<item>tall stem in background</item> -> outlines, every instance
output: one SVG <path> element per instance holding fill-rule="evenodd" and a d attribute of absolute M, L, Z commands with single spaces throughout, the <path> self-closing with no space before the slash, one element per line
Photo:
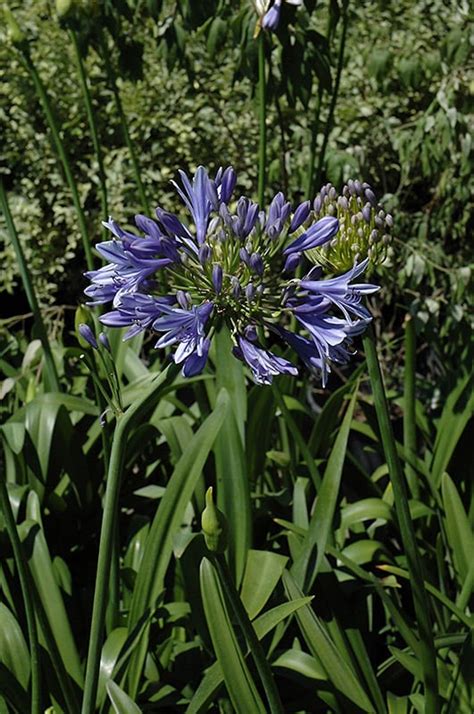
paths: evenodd
<path fill-rule="evenodd" d="M 305 199 L 312 199 L 314 192 L 314 178 L 316 157 L 317 137 L 319 132 L 320 120 L 320 114 L 323 92 L 321 84 L 319 83 L 314 122 L 312 126 L 310 152 L 310 160 L 307 183 L 305 193 Z"/>
<path fill-rule="evenodd" d="M 29 643 L 31 672 L 31 714 L 40 714 L 42 710 L 41 703 L 40 678 L 40 661 L 38 635 L 27 561 L 18 533 L 8 494 L 3 459 L 0 454 L 0 511 L 3 517 L 12 548 L 16 567 L 18 572 L 25 609 Z"/>
<path fill-rule="evenodd" d="M 101 206 L 102 220 L 107 220 L 109 215 L 106 176 L 104 168 L 102 151 L 98 134 L 87 76 L 80 50 L 77 33 L 72 28 L 69 33 L 72 41 L 75 53 L 79 77 L 92 141 L 96 157 L 98 168 L 98 176 L 100 185 L 101 199 Z"/>
<path fill-rule="evenodd" d="M 55 147 L 63 168 L 66 180 L 70 190 L 77 217 L 79 229 L 81 235 L 87 266 L 89 270 L 93 270 L 93 256 L 84 213 L 82 208 L 78 190 L 73 174 L 69 158 L 65 147 L 43 83 L 30 56 L 28 48 L 21 48 L 20 53 L 23 62 L 31 77 L 44 112 L 47 122 L 49 126 Z"/>
<path fill-rule="evenodd" d="M 101 530 L 94 597 L 82 708 L 82 714 L 92 714 L 95 710 L 103 635 L 108 591 L 110 579 L 110 568 L 115 530 L 117 523 L 118 500 L 128 437 L 132 428 L 156 402 L 162 389 L 166 387 L 169 380 L 177 372 L 168 367 L 158 376 L 142 397 L 131 406 L 123 415 L 119 416 L 113 438 L 105 492 L 103 516 Z"/>
<path fill-rule="evenodd" d="M 335 81 L 330 104 L 329 111 L 324 133 L 322 146 L 319 156 L 318 165 L 315 182 L 317 187 L 321 181 L 321 177 L 329 136 L 333 125 L 335 108 L 337 103 L 344 58 L 345 47 L 348 23 L 348 16 L 347 3 L 344 3 L 344 7 L 342 17 L 342 31 L 339 49 Z"/>
<path fill-rule="evenodd" d="M 32 311 L 36 330 L 42 345 L 44 354 L 46 373 L 48 378 L 50 389 L 57 392 L 61 391 L 60 384 L 47 332 L 43 321 L 35 291 L 22 247 L 20 243 L 9 207 L 7 197 L 2 179 L 0 177 L 0 207 L 4 215 L 9 235 L 15 252 L 20 274 L 31 311 Z"/>
<path fill-rule="evenodd" d="M 430 611 L 428 605 L 429 601 L 425 588 L 421 561 L 416 544 L 416 536 L 410 514 L 407 489 L 393 433 L 380 365 L 378 359 L 373 328 L 369 326 L 363 341 L 382 444 L 388 468 L 403 547 L 406 556 L 420 641 L 420 656 L 425 692 L 425 712 L 432 714 L 437 714 L 440 710 L 436 656 Z"/>
<path fill-rule="evenodd" d="M 114 69 L 110 59 L 109 52 L 104 34 L 100 31 L 100 42 L 102 50 L 102 58 L 104 62 L 108 83 L 113 95 L 117 113 L 119 118 L 123 133 L 125 142 L 128 149 L 143 211 L 150 216 L 150 208 L 141 178 L 139 165 L 132 139 L 130 135 L 127 118 L 126 118 L 122 103 Z"/>
<path fill-rule="evenodd" d="M 416 380 L 415 376 L 416 358 L 416 335 L 414 321 L 411 316 L 407 316 L 405 323 L 405 360 L 404 383 L 404 407 L 403 426 L 404 446 L 407 459 L 405 472 L 411 493 L 415 499 L 419 499 L 419 492 L 418 479 L 416 471 L 409 461 L 416 457 L 416 401 L 415 392 Z"/>
<path fill-rule="evenodd" d="M 266 79 L 265 56 L 265 39 L 264 32 L 261 31 L 258 38 L 258 98 L 259 124 L 259 152 L 258 175 L 258 202 L 261 209 L 263 208 L 266 182 Z"/>

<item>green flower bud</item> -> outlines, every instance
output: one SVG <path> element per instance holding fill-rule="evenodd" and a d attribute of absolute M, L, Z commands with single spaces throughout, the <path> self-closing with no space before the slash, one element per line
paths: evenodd
<path fill-rule="evenodd" d="M 356 259 L 358 263 L 367 257 L 372 264 L 380 264 L 385 260 L 388 247 L 391 241 L 392 216 L 386 213 L 377 202 L 376 196 L 368 184 L 357 181 L 349 180 L 342 190 L 342 195 L 338 196 L 334 187 L 330 184 L 325 185 L 315 199 L 314 208 L 317 219 L 326 216 L 336 216 L 339 221 L 339 230 L 334 239 L 319 248 L 306 251 L 307 256 L 314 264 L 319 264 L 336 273 L 346 272 L 352 268 Z"/>
<path fill-rule="evenodd" d="M 8 31 L 8 34 L 11 41 L 15 46 L 19 46 L 26 41 L 26 36 L 22 31 L 14 15 L 7 5 L 4 9 L 5 20 Z"/>
<path fill-rule="evenodd" d="M 201 525 L 207 547 L 211 552 L 221 553 L 225 552 L 227 545 L 228 524 L 225 516 L 215 505 L 213 501 L 213 490 L 210 486 L 206 493 L 206 506 L 201 517 Z"/>

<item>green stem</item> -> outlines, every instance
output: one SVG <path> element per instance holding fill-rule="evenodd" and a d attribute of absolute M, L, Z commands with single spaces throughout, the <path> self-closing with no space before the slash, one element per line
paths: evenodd
<path fill-rule="evenodd" d="M 403 425 L 404 447 L 407 458 L 413 462 L 416 457 L 416 419 L 415 410 L 416 400 L 415 393 L 416 335 L 414 321 L 412 317 L 408 316 L 405 322 L 405 360 L 404 383 L 404 412 Z M 405 469 L 406 477 L 413 498 L 418 499 L 420 494 L 417 474 L 415 470 L 408 460 Z"/>
<path fill-rule="evenodd" d="M 175 375 L 176 370 L 168 367 L 156 379 L 141 398 L 137 401 L 122 415 L 118 418 L 112 442 L 104 503 L 104 507 L 100 538 L 94 597 L 82 708 L 82 714 L 93 714 L 95 709 L 104 626 L 107 603 L 107 595 L 110 578 L 110 567 L 117 513 L 119 492 L 128 438 L 133 427 L 155 403 L 161 391 Z"/>
<path fill-rule="evenodd" d="M 53 391 L 60 392 L 61 388 L 47 332 L 43 321 L 35 291 L 31 278 L 24 253 L 17 233 L 9 207 L 7 197 L 2 179 L 0 177 L 0 207 L 4 215 L 9 235 L 15 252 L 20 274 L 28 301 L 31 310 L 33 314 L 36 330 L 42 345 L 45 359 L 45 366 L 50 387 Z"/>
<path fill-rule="evenodd" d="M 104 168 L 102 151 L 99 139 L 97 127 L 95 119 L 93 106 L 86 73 L 80 50 L 77 34 L 74 30 L 70 30 L 70 35 L 74 48 L 81 87 L 92 141 L 96 157 L 98 168 L 98 176 L 100 185 L 101 197 L 101 211 L 103 220 L 107 220 L 109 215 L 108 208 L 108 201 L 106 180 L 106 176 Z"/>
<path fill-rule="evenodd" d="M 416 544 L 416 536 L 410 514 L 407 489 L 400 461 L 398 457 L 395 440 L 392 429 L 380 365 L 378 359 L 373 330 L 370 326 L 363 340 L 369 375 L 373 392 L 375 408 L 379 425 L 381 439 L 392 485 L 401 538 L 406 556 L 416 617 L 418 625 L 420 644 L 419 650 L 425 690 L 425 712 L 432 714 L 438 714 L 440 707 L 436 659 L 430 611 L 427 606 L 429 602 L 424 583 L 422 565 Z"/>
<path fill-rule="evenodd" d="M 312 199 L 314 191 L 314 180 L 316 156 L 317 138 L 319 132 L 320 120 L 320 113 L 323 94 L 323 89 L 320 83 L 319 85 L 314 120 L 311 133 L 310 154 L 310 161 L 305 195 L 306 199 Z"/>
<path fill-rule="evenodd" d="M 34 607 L 29 586 L 29 573 L 26 559 L 18 533 L 8 494 L 4 469 L 3 459 L 2 458 L 0 477 L 0 509 L 4 519 L 7 531 L 12 547 L 16 567 L 18 572 L 24 604 L 28 634 L 30 653 L 31 677 L 31 714 L 41 714 L 41 679 L 39 647 Z"/>
<path fill-rule="evenodd" d="M 263 208 L 266 182 L 266 86 L 265 63 L 265 39 L 264 32 L 261 30 L 258 40 L 258 100 L 259 122 L 259 153 L 258 176 L 258 202 L 261 208 Z"/>
<path fill-rule="evenodd" d="M 330 133 L 332 129 L 335 109 L 337 102 L 343 65 L 348 23 L 348 12 L 345 3 L 342 18 L 343 23 L 338 58 L 334 88 L 332 93 L 328 116 L 325 128 L 321 150 L 319 156 L 318 165 L 315 182 L 316 186 L 319 186 L 328 142 Z"/>
<path fill-rule="evenodd" d="M 50 129 L 53 141 L 58 155 L 62 164 L 67 183 L 69 187 L 77 216 L 78 224 L 82 240 L 87 266 L 89 270 L 93 270 L 93 256 L 84 213 L 82 208 L 78 190 L 71 167 L 70 161 L 60 134 L 58 126 L 51 107 L 50 102 L 43 83 L 38 73 L 27 48 L 21 50 L 21 57 L 26 68 L 30 74 L 38 96 L 42 105 L 45 116 Z"/>
<path fill-rule="evenodd" d="M 284 711 L 277 687 L 269 664 L 266 658 L 265 653 L 240 598 L 233 581 L 224 555 L 218 554 L 215 558 L 215 563 L 220 579 L 221 583 L 236 616 L 237 621 L 246 639 L 248 646 L 253 658 L 265 691 L 269 706 L 269 710 L 271 714 L 283 714 Z"/>
<path fill-rule="evenodd" d="M 119 90 L 117 84 L 115 72 L 111 62 L 108 47 L 103 32 L 100 32 L 100 40 L 102 51 L 102 58 L 104 62 L 108 83 L 113 95 L 117 113 L 123 131 L 124 139 L 128 149 L 142 207 L 146 214 L 150 216 L 150 208 L 141 178 L 139 165 L 134 146 L 130 135 L 127 118 L 124 112 Z"/>

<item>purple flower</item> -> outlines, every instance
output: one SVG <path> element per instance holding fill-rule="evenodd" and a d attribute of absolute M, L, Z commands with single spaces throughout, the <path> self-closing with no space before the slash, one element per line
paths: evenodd
<path fill-rule="evenodd" d="M 204 241 L 210 214 L 212 208 L 211 197 L 211 189 L 209 177 L 204 167 L 200 166 L 194 176 L 192 184 L 184 171 L 179 171 L 183 187 L 183 190 L 175 181 L 173 184 L 193 217 L 196 228 L 197 241 L 200 246 Z"/>
<path fill-rule="evenodd" d="M 282 0 L 275 0 L 273 4 L 270 8 L 265 14 L 262 20 L 262 28 L 274 32 L 277 30 L 279 23 L 281 10 Z"/>
<path fill-rule="evenodd" d="M 288 361 L 273 354 L 257 346 L 240 335 L 238 338 L 238 347 L 234 348 L 234 354 L 247 363 L 251 370 L 255 380 L 259 384 L 271 384 L 274 376 L 278 374 L 284 374 L 295 375 L 299 372 L 296 367 Z"/>
<path fill-rule="evenodd" d="M 201 365 L 201 371 L 206 362 L 209 346 L 205 334 L 206 324 L 214 307 L 212 301 L 198 306 L 194 306 L 188 310 L 178 308 L 166 307 L 162 309 L 163 315 L 153 322 L 153 329 L 158 332 L 165 332 L 155 345 L 159 348 L 163 348 L 178 343 L 173 359 L 177 365 L 184 362 L 183 373 L 186 377 L 188 361 L 189 357 L 194 356 L 189 363 L 189 369 L 196 369 L 197 365 Z"/>
<path fill-rule="evenodd" d="M 330 240 L 338 232 L 339 224 L 337 218 L 327 216 L 319 220 L 311 226 L 301 235 L 295 240 L 284 250 L 284 254 L 288 254 L 292 253 L 305 251 L 322 245 Z"/>
<path fill-rule="evenodd" d="M 320 296 L 332 302 L 335 306 L 339 308 L 349 322 L 351 322 L 351 318 L 349 313 L 351 313 L 359 318 L 366 319 L 370 318 L 368 311 L 361 303 L 361 299 L 365 295 L 371 294 L 377 291 L 379 287 L 375 285 L 362 283 L 351 285 L 350 282 L 364 272 L 368 264 L 368 258 L 359 264 L 354 266 L 351 270 L 341 275 L 334 278 L 322 280 L 314 280 L 310 279 L 311 273 L 304 279 L 300 281 L 300 287 L 308 292 L 311 296 Z"/>

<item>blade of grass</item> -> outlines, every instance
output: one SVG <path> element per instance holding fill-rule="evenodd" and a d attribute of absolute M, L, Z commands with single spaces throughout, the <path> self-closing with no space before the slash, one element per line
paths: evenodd
<path fill-rule="evenodd" d="M 258 166 L 258 202 L 261 210 L 264 204 L 266 177 L 266 78 L 265 45 L 265 32 L 261 31 L 257 40 L 258 48 L 258 103 L 259 125 L 259 143 Z"/>

